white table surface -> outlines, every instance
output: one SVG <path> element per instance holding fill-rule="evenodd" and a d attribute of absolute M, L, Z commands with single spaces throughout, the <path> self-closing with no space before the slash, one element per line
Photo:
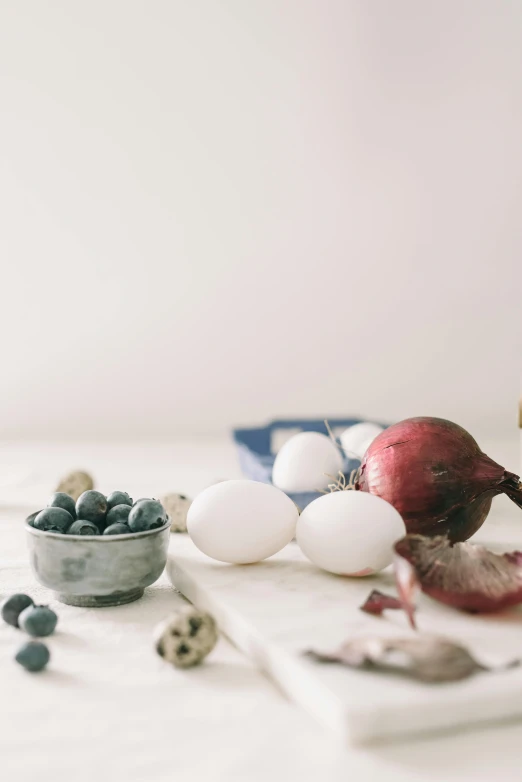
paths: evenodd
<path fill-rule="evenodd" d="M 306 714 L 286 700 L 275 687 L 223 638 L 204 666 L 183 673 L 167 666 L 152 650 L 151 633 L 155 624 L 183 601 L 163 576 L 141 601 L 117 608 L 83 609 L 53 604 L 60 616 L 59 630 L 49 641 L 53 661 L 45 673 L 31 676 L 10 659 L 23 639 L 21 632 L 4 625 L 0 629 L 0 778 L 6 782 L 25 780 L 81 782 L 94 779 L 135 782 L 221 780 L 229 782 L 342 780 L 404 782 L 520 780 L 522 722 L 411 741 L 349 749 Z M 0 598 L 14 591 L 25 591 L 46 602 L 51 594 L 36 584 L 28 567 L 22 523 L 24 516 L 42 504 L 60 475 L 77 466 L 92 470 L 100 490 L 125 489 L 135 496 L 158 495 L 171 489 L 193 494 L 216 480 L 239 476 L 233 445 L 223 440 L 195 440 L 166 444 L 62 444 L 0 443 Z M 499 498 L 478 540 L 522 545 L 522 513 L 504 498 Z M 485 450 L 511 470 L 519 471 L 518 437 L 515 429 L 512 442 L 481 442 Z"/>

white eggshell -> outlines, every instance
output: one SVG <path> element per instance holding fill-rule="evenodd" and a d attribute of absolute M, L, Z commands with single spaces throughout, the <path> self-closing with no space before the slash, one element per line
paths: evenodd
<path fill-rule="evenodd" d="M 380 497 L 361 491 L 348 490 L 333 492 L 316 499 L 303 510 L 297 523 L 296 537 L 301 550 L 314 564 L 332 573 L 350 576 L 365 576 L 380 570 L 390 564 L 393 558 L 393 544 L 406 534 L 405 525 L 397 510 Z"/>
<path fill-rule="evenodd" d="M 199 494 L 191 504 L 187 517 L 187 531 L 192 540 L 201 551 L 214 559 L 229 563 L 246 564 L 260 561 L 278 552 L 294 537 L 299 512 L 293 501 L 280 490 L 269 484 L 248 480 L 228 480 L 209 487 Z"/>
<path fill-rule="evenodd" d="M 354 425 L 346 429 L 340 436 L 341 445 L 347 456 L 355 455 L 361 460 L 372 441 L 383 431 L 383 427 L 370 422 L 363 422 Z"/>
<path fill-rule="evenodd" d="M 293 437 L 284 444 L 275 459 L 273 468 L 272 479 L 274 485 L 286 492 L 310 492 L 326 488 L 332 480 L 331 476 L 336 476 L 343 466 L 343 459 L 341 454 L 330 438 L 323 434 L 316 432 L 301 432 Z"/>

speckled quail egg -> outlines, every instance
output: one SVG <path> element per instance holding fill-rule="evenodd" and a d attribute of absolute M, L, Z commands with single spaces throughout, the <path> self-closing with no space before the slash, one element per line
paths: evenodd
<path fill-rule="evenodd" d="M 191 667 L 200 663 L 212 650 L 217 643 L 218 637 L 217 627 L 214 619 L 210 614 L 199 611 L 195 607 L 188 605 L 170 616 L 157 626 L 154 635 L 156 651 L 161 657 L 175 666 L 181 668 Z"/>
<path fill-rule="evenodd" d="M 94 488 L 94 482 L 92 477 L 86 471 L 76 470 L 69 473 L 61 480 L 56 488 L 56 492 L 62 492 L 68 494 L 76 501 L 80 496 L 83 493 Z"/>
<path fill-rule="evenodd" d="M 171 523 L 171 532 L 179 533 L 183 533 L 187 532 L 187 514 L 192 501 L 188 497 L 183 494 L 172 492 L 162 496 L 160 500 L 170 519 Z"/>

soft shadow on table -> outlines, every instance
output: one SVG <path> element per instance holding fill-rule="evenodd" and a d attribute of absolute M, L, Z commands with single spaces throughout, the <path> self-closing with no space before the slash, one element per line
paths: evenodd
<path fill-rule="evenodd" d="M 206 571 L 216 571 L 222 574 L 227 574 L 233 575 L 239 571 L 245 571 L 254 576 L 260 573 L 264 575 L 268 573 L 277 573 L 290 569 L 294 572 L 316 572 L 324 576 L 324 571 L 320 571 L 317 567 L 310 562 L 279 558 L 280 559 L 269 559 L 257 562 L 241 564 L 225 563 L 208 558 L 204 562 L 200 562 L 199 565 L 204 567 Z M 185 561 L 192 562 L 192 560 L 181 555 L 174 559 L 182 563 Z"/>
<path fill-rule="evenodd" d="M 47 684 L 60 686 L 73 683 L 77 685 L 79 684 L 83 686 L 84 682 L 81 677 L 72 675 L 61 670 L 55 669 L 48 667 L 43 673 L 39 675 L 42 681 Z"/>
<path fill-rule="evenodd" d="M 210 655 L 203 664 L 187 670 L 184 672 L 188 677 L 193 672 L 197 675 L 198 681 L 198 685 L 202 685 L 222 691 L 224 687 L 230 690 L 239 690 L 247 688 L 254 690 L 259 684 L 259 671 L 253 666 L 245 665 L 238 663 L 218 661 L 213 661 Z"/>
<path fill-rule="evenodd" d="M 499 624 L 516 624 L 521 626 L 522 614 L 522 605 L 517 605 L 502 610 L 498 612 L 485 614 L 470 614 L 478 624 L 479 621 L 490 625 Z"/>
<path fill-rule="evenodd" d="M 448 778 L 445 774 L 451 774 L 451 779 L 457 779 L 472 769 L 476 770 L 475 780 L 492 780 L 497 778 L 503 767 L 504 762 L 509 758 L 513 759 L 513 748 L 519 745 L 522 735 L 522 719 L 513 718 L 478 728 L 476 726 L 448 732 L 441 732 L 410 738 L 406 741 L 376 743 L 363 748 L 362 751 L 409 772 L 417 772 L 420 780 L 429 768 L 430 778 L 436 778 L 440 773 L 440 779 Z"/>
<path fill-rule="evenodd" d="M 79 615 L 88 613 L 91 621 L 94 617 L 100 622 L 115 622 L 119 624 L 139 624 L 143 628 L 152 629 L 160 621 L 187 603 L 185 599 L 169 583 L 148 587 L 141 598 L 133 602 L 118 606 L 111 606 L 91 608 L 77 608 Z"/>
<path fill-rule="evenodd" d="M 80 634 L 74 634 L 74 633 L 57 629 L 53 634 L 52 638 L 53 642 L 62 647 L 76 648 L 89 646 L 89 644 L 85 638 Z"/>

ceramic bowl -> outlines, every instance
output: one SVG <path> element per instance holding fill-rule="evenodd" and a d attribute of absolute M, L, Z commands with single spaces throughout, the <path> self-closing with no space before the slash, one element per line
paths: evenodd
<path fill-rule="evenodd" d="M 33 520 L 36 514 L 31 514 L 26 521 L 26 529 L 31 565 L 36 578 L 41 584 L 55 591 L 57 599 L 66 604 L 87 607 L 113 606 L 131 602 L 141 597 L 145 588 L 157 580 L 165 567 L 170 534 L 170 519 L 161 528 L 132 534 L 105 536 L 84 536 L 45 532 L 34 528 L 29 522 Z"/>

